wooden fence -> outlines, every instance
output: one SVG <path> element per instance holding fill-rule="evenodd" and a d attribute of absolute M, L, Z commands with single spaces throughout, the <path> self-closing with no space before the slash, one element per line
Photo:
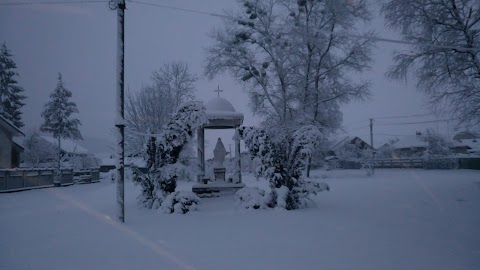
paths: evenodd
<path fill-rule="evenodd" d="M 432 158 L 428 159 L 418 158 L 385 159 L 379 159 L 363 161 L 347 161 L 341 160 L 335 161 L 337 168 L 348 169 L 358 169 L 362 168 L 367 164 L 372 165 L 376 168 L 410 168 L 433 169 L 471 169 L 480 170 L 480 158 L 462 158 L 454 157 L 452 158 Z"/>
<path fill-rule="evenodd" d="M 12 169 L 0 170 L 0 192 L 10 192 L 40 188 L 53 187 L 56 170 L 51 168 L 46 169 Z M 75 172 L 71 169 L 62 169 L 61 186 L 66 186 L 74 184 L 76 180 L 74 176 L 77 172 Z M 90 173 L 90 182 L 94 182 L 99 181 L 99 169 L 92 169 L 87 171 Z"/>

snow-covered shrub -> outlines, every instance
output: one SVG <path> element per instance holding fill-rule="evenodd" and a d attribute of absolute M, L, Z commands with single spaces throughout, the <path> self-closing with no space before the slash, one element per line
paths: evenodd
<path fill-rule="evenodd" d="M 268 194 L 266 195 L 265 190 L 260 189 L 256 187 L 245 187 L 235 192 L 235 201 L 236 205 L 242 208 L 249 209 L 264 209 L 268 207 L 267 203 L 268 204 L 271 200 Z"/>
<path fill-rule="evenodd" d="M 165 213 L 169 213 L 184 214 L 188 212 L 197 210 L 197 206 L 200 202 L 200 198 L 196 194 L 192 192 L 177 191 L 172 193 L 171 193 L 165 198 L 161 204 L 161 210 Z"/>
<path fill-rule="evenodd" d="M 133 180 L 135 184 L 141 186 L 142 193 L 137 197 L 138 203 L 142 205 L 147 208 L 152 208 L 157 198 L 163 198 L 155 195 L 156 189 L 155 185 L 156 179 L 156 174 L 149 172 L 144 174 L 140 170 L 136 168 L 132 168 L 133 174 Z"/>
<path fill-rule="evenodd" d="M 441 135 L 437 133 L 430 129 L 427 129 L 425 135 L 421 136 L 421 140 L 427 143 L 428 145 L 426 150 L 424 153 L 423 157 L 429 159 L 427 158 L 434 157 L 443 157 L 451 155 L 451 153 L 450 149 L 453 145 L 449 142 Z"/>
<path fill-rule="evenodd" d="M 185 175 L 185 171 L 188 170 L 185 165 L 181 163 L 180 156 L 183 149 L 191 139 L 195 130 L 199 128 L 207 122 L 205 108 L 201 102 L 187 102 L 179 108 L 176 114 L 162 127 L 162 131 L 155 141 L 151 140 L 149 147 L 149 172 L 145 174 L 136 169 L 133 181 L 142 188 L 142 193 L 138 198 L 140 203 L 149 208 L 156 208 L 163 204 L 165 198 L 175 191 L 177 179 Z M 151 154 L 154 148 L 155 155 Z M 155 147 L 151 144 L 154 143 Z"/>
<path fill-rule="evenodd" d="M 107 172 L 100 172 L 100 179 L 103 181 L 109 181 L 114 182 L 115 180 L 116 170 L 110 170 Z"/>
<path fill-rule="evenodd" d="M 239 135 L 244 139 L 246 147 L 253 158 L 257 158 L 262 163 L 257 169 L 269 182 L 271 190 L 268 205 L 271 207 L 278 207 L 288 209 L 297 209 L 307 206 L 309 199 L 308 197 L 324 190 L 328 190 L 328 185 L 325 189 L 326 184 L 321 184 L 315 183 L 305 180 L 302 176 L 302 172 L 308 159 L 312 154 L 317 143 L 323 140 L 322 135 L 318 128 L 311 125 L 300 127 L 289 135 L 285 133 L 273 140 L 269 134 L 263 129 L 250 127 L 239 127 Z"/>

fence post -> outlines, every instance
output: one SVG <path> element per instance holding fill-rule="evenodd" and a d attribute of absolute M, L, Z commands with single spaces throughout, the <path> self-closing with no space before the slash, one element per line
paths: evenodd
<path fill-rule="evenodd" d="M 9 171 L 7 171 L 9 170 L 5 171 L 5 182 L 4 186 L 5 188 L 3 189 L 7 190 L 9 178 Z"/>
<path fill-rule="evenodd" d="M 22 173 L 23 187 L 24 189 L 26 186 L 26 171 L 25 169 Z"/>

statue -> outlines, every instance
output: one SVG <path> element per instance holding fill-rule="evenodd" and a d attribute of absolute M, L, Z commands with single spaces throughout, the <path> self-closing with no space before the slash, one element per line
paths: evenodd
<path fill-rule="evenodd" d="M 218 138 L 216 145 L 213 151 L 214 153 L 214 168 L 224 168 L 224 165 L 223 165 L 227 152 L 221 140 L 221 138 Z"/>

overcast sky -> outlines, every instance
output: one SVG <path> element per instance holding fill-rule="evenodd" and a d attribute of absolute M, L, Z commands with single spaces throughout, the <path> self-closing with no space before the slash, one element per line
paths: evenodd
<path fill-rule="evenodd" d="M 27 99 L 24 111 L 25 130 L 39 126 L 41 122 L 40 114 L 50 92 L 55 88 L 58 72 L 62 73 L 67 87 L 73 94 L 73 100 L 77 103 L 84 137 L 110 139 L 114 116 L 116 68 L 116 12 L 109 10 L 106 3 L 28 6 L 0 6 L 0 41 L 4 41 L 14 54 L 20 76 L 18 81 L 26 90 Z M 211 43 L 207 35 L 212 28 L 221 26 L 222 21 L 216 17 L 135 4 L 127 2 L 126 21 L 126 39 L 125 57 L 126 87 L 134 91 L 149 82 L 152 71 L 159 68 L 163 63 L 178 60 L 187 62 L 193 72 L 203 78 L 196 84 L 198 99 L 205 101 L 217 95 L 213 90 L 219 85 L 224 91 L 221 95 L 231 101 L 237 110 L 245 114 L 245 124 L 250 125 L 259 122 L 249 111 L 247 93 L 227 73 L 210 81 L 202 77 L 205 58 L 204 49 Z M 404 82 L 391 82 L 383 74 L 392 63 L 392 51 L 403 47 L 397 44 L 378 43 L 374 53 L 374 63 L 372 69 L 361 77 L 372 81 L 372 98 L 364 102 L 356 102 L 343 107 L 344 125 L 349 134 L 359 136 L 367 140 L 369 135 L 368 118 L 375 117 L 420 114 L 426 113 L 423 96 L 414 89 L 414 81 Z M 155 3 L 216 13 L 235 7 L 235 0 L 147 0 Z M 427 127 L 437 128 L 437 124 L 425 125 L 375 126 L 376 142 L 383 141 L 390 136 L 379 134 L 412 134 Z M 376 30 L 381 37 L 399 38 L 384 26 L 383 19 L 376 13 L 376 17 L 367 28 Z M 230 133 L 210 131 L 207 139 L 213 143 L 218 135 L 229 141 Z M 376 123 L 420 121 L 431 118 L 420 118 L 383 120 Z M 446 123 L 439 124 L 440 132 L 446 132 Z"/>

